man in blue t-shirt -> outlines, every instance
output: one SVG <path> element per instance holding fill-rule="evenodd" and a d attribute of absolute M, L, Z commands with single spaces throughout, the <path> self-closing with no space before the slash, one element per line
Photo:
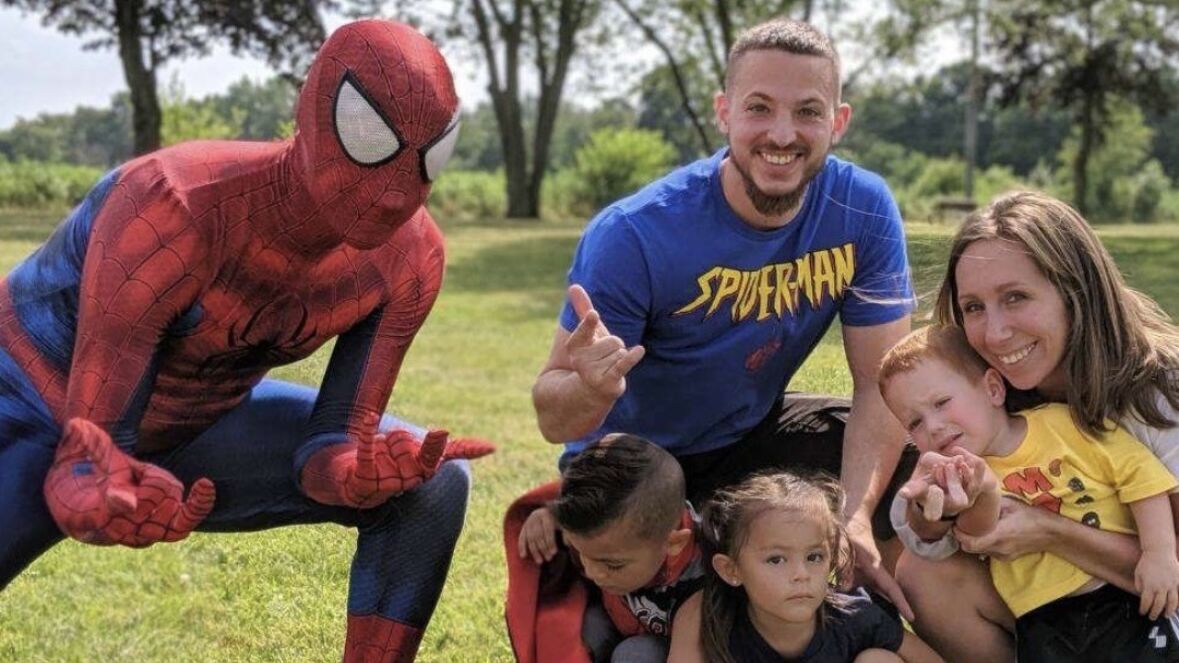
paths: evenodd
<path fill-rule="evenodd" d="M 532 391 L 540 428 L 550 442 L 567 444 L 563 460 L 604 434 L 619 431 L 646 437 L 669 450 L 682 462 L 694 502 L 758 469 L 799 466 L 839 473 L 848 493 L 848 527 L 861 579 L 881 589 L 907 614 L 911 613 L 894 579 L 884 570 L 872 532 L 890 539 L 885 495 L 904 446 L 904 432 L 885 407 L 875 385 L 880 356 L 909 330 L 913 300 L 899 210 L 880 177 L 828 155 L 847 127 L 852 109 L 840 100 L 839 59 L 829 39 L 806 23 L 778 19 L 751 29 L 740 37 L 730 52 L 724 90 L 715 96 L 716 121 L 730 144 L 719 153 L 675 171 L 602 211 L 586 228 L 568 277 L 571 285 L 550 356 Z M 842 326 L 843 343 L 854 386 L 852 400 L 784 394 L 788 382 L 838 315 Z M 891 483 L 893 491 L 906 477 L 914 452 Z"/>

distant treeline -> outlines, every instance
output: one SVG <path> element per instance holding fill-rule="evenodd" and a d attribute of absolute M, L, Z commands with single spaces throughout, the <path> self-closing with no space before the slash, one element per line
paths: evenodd
<path fill-rule="evenodd" d="M 933 216 L 939 200 L 963 196 L 962 140 L 967 73 L 964 65 L 955 65 L 913 80 L 876 81 L 845 93 L 854 110 L 852 126 L 838 152 L 886 176 L 909 219 Z M 679 114 L 677 102 L 665 95 L 650 94 L 603 100 L 590 108 L 567 104 L 561 110 L 553 137 L 544 193 L 548 214 L 584 214 L 666 169 L 700 156 L 699 141 Z M 69 114 L 43 114 L 0 131 L 0 208 L 71 204 L 79 194 L 78 182 L 131 158 L 130 107 L 126 94 L 118 94 L 107 108 L 80 107 Z M 1089 209 L 1094 220 L 1179 221 L 1179 141 L 1166 139 L 1179 135 L 1179 110 L 1148 113 L 1123 100 L 1112 109 L 1109 136 L 1090 158 Z M 984 104 L 979 125 L 975 199 L 982 202 L 1001 190 L 1030 185 L 1071 199 L 1071 163 L 1079 142 L 1068 112 L 1020 105 L 1001 107 L 993 100 Z M 277 76 L 261 83 L 243 77 L 223 93 L 190 100 L 175 79 L 163 95 L 165 145 L 197 138 L 271 140 L 290 135 L 296 90 Z M 495 215 L 504 203 L 501 141 L 496 121 L 488 103 L 467 111 L 450 171 L 478 171 L 484 175 L 449 174 L 440 181 L 434 202 L 462 215 L 464 208 L 480 215 Z M 628 135 L 631 143 L 605 138 L 621 129 L 642 130 Z M 596 131 L 597 147 L 587 150 Z M 46 164 L 71 164 L 60 169 Z"/>

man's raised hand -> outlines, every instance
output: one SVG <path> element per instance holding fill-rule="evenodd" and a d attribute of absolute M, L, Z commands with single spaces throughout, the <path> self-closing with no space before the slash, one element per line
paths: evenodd
<path fill-rule="evenodd" d="M 569 299 L 579 319 L 579 324 L 566 341 L 565 346 L 572 368 L 591 391 L 603 399 L 616 400 L 626 391 L 626 374 L 644 357 L 645 349 L 639 345 L 627 349 L 622 339 L 611 334 L 601 320 L 598 312 L 594 309 L 588 293 L 579 285 L 571 285 L 568 291 Z"/>
<path fill-rule="evenodd" d="M 75 418 L 66 423 L 54 463 L 46 477 L 43 491 L 51 515 L 64 533 L 80 541 L 101 545 L 119 544 L 134 547 L 144 547 L 161 541 L 168 542 L 184 539 L 212 510 L 215 499 L 215 485 L 206 478 L 197 479 L 185 500 L 183 485 L 172 474 L 160 467 L 136 460 L 118 448 L 104 430 L 88 420 Z"/>

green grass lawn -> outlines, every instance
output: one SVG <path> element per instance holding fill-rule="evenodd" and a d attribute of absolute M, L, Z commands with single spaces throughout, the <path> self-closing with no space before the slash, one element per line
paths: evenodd
<path fill-rule="evenodd" d="M 0 661 L 337 661 L 342 647 L 347 576 L 356 533 L 336 526 L 303 526 L 250 534 L 196 534 L 185 541 L 141 550 L 98 548 L 67 540 L 42 557 L 0 594 Z M 532 485 L 553 478 L 557 449 L 545 443 L 536 430 L 528 390 L 547 354 L 569 262 L 581 225 L 500 223 L 445 226 L 449 255 L 447 276 L 440 299 L 411 349 L 389 408 L 410 420 L 496 441 L 500 452 L 473 464 L 475 481 L 468 518 L 441 602 L 422 648 L 421 661 L 511 661 L 503 626 L 502 603 L 505 585 L 500 519 L 509 501 Z M 1179 313 L 1179 226 L 1103 228 L 1103 237 L 1134 286 L 1151 293 L 1173 315 Z M 940 277 L 951 228 L 914 225 L 909 230 L 914 272 L 926 312 Z M 0 213 L 0 271 L 6 272 L 48 235 L 58 215 Z M 844 393 L 850 390 L 836 333 L 831 333 L 791 385 L 799 389 Z M 278 377 L 316 385 L 328 359 L 326 350 L 301 363 L 273 372 Z"/>

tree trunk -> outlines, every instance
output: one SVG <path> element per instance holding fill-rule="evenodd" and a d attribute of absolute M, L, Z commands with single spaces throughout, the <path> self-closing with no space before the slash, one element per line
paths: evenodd
<path fill-rule="evenodd" d="M 514 0 L 512 17 L 504 16 L 493 1 L 484 7 L 483 0 L 473 0 L 472 11 L 476 23 L 478 40 L 487 62 L 489 77 L 488 88 L 499 132 L 504 161 L 507 203 L 506 215 L 510 218 L 535 217 L 535 213 L 529 214 L 528 194 L 529 182 L 523 120 L 519 98 L 519 54 L 522 38 L 523 2 Z M 496 49 L 496 44 L 502 44 L 504 56 L 504 77 L 501 82 Z M 488 14 L 489 8 L 500 34 L 498 42 L 494 37 Z"/>
<path fill-rule="evenodd" d="M 132 108 L 132 120 L 134 139 L 133 148 L 134 154 L 141 155 L 160 148 L 162 115 L 157 94 L 157 87 L 154 67 L 145 63 L 141 39 L 139 18 L 140 3 L 136 0 L 116 0 L 115 4 L 117 31 L 120 57 L 129 91 Z"/>
<path fill-rule="evenodd" d="M 978 159 L 977 148 L 978 117 L 980 78 L 979 64 L 980 46 L 979 35 L 981 17 L 977 0 L 971 0 L 969 6 L 971 26 L 971 45 L 970 68 L 965 112 L 964 143 L 965 170 L 964 175 L 964 198 L 974 200 L 974 177 Z"/>
<path fill-rule="evenodd" d="M 1086 89 L 1082 102 L 1080 123 L 1081 127 L 1080 143 L 1073 164 L 1074 204 L 1083 217 L 1088 213 L 1087 195 L 1088 178 L 1087 173 L 1087 165 L 1094 146 L 1096 129 L 1095 124 L 1095 99 L 1092 91 Z"/>

